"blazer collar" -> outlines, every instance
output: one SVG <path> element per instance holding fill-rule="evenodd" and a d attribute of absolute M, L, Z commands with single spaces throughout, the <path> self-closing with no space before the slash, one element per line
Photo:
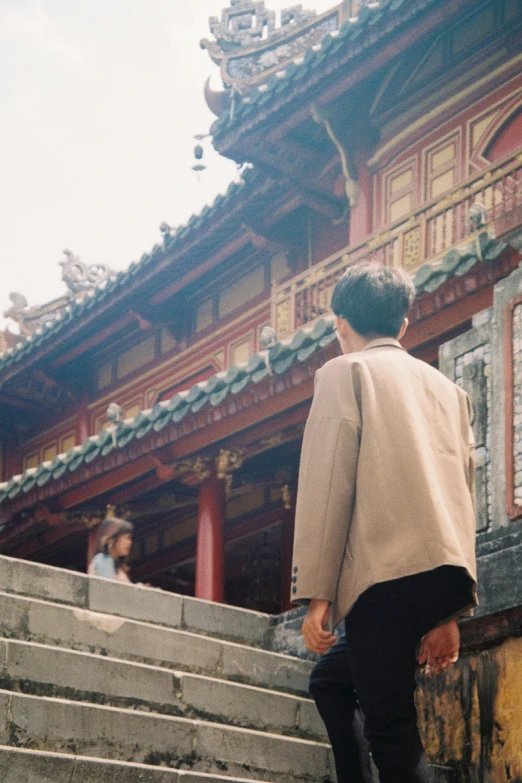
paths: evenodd
<path fill-rule="evenodd" d="M 368 350 L 373 348 L 384 347 L 393 347 L 405 350 L 402 346 L 399 341 L 393 338 L 383 337 L 371 341 L 365 346 L 364 350 Z"/>

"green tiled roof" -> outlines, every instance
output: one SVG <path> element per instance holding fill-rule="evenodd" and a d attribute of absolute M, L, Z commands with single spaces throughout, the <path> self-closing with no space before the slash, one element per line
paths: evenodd
<path fill-rule="evenodd" d="M 67 452 L 11 478 L 8 482 L 0 483 L 0 503 L 13 499 L 21 493 L 27 493 L 36 486 L 40 487 L 62 477 L 67 471 L 72 472 L 100 457 L 107 455 L 116 449 L 125 448 L 133 439 L 141 439 L 153 430 L 160 431 L 171 422 L 179 422 L 190 413 L 196 413 L 205 405 L 217 406 L 228 396 L 240 393 L 248 384 L 260 382 L 271 373 L 277 375 L 284 373 L 293 363 L 305 361 L 311 354 L 335 340 L 332 317 L 325 317 L 310 327 L 301 330 L 290 339 L 282 341 L 269 349 L 267 363 L 267 352 L 259 352 L 247 363 L 235 365 L 225 372 L 217 373 L 206 381 L 197 383 L 188 390 L 177 393 L 170 400 L 157 403 L 153 408 L 138 413 L 136 417 L 120 422 L 114 429 L 104 429 L 100 434 L 89 437 L 83 444 L 74 447 Z"/>
<path fill-rule="evenodd" d="M 130 283 L 146 268 L 148 268 L 168 253 L 173 251 L 198 230 L 211 217 L 225 208 L 234 197 L 242 191 L 245 186 L 253 186 L 259 179 L 253 169 L 246 169 L 239 183 L 231 183 L 226 193 L 218 195 L 211 206 L 207 206 L 197 215 L 193 215 L 185 225 L 180 227 L 172 234 L 165 237 L 164 245 L 156 244 L 150 253 L 143 254 L 139 261 L 131 263 L 127 269 L 116 274 L 89 291 L 76 296 L 63 310 L 51 317 L 46 323 L 13 347 L 0 354 L 0 372 L 23 360 L 41 346 L 65 331 L 71 324 L 76 322 Z"/>
<path fill-rule="evenodd" d="M 386 15 L 388 16 L 403 6 L 410 5 L 404 0 L 377 0 L 370 5 L 360 6 L 357 16 L 344 21 L 338 31 L 326 33 L 321 41 L 308 48 L 305 53 L 276 74 L 272 74 L 266 83 L 250 92 L 243 100 L 235 101 L 233 108 L 220 116 L 211 129 L 214 138 L 219 138 L 230 128 L 237 125 L 258 108 L 282 93 L 287 91 L 312 72 L 326 59 L 346 47 L 347 42 L 357 39 L 365 32 L 369 32 L 374 25 Z"/>
<path fill-rule="evenodd" d="M 480 261 L 491 261 L 497 258 L 503 250 L 507 247 L 506 243 L 495 239 L 485 230 L 474 236 L 468 244 L 450 250 L 440 261 L 423 265 L 415 274 L 413 278 L 417 295 L 434 292 L 453 276 L 461 276 L 465 274 Z"/>

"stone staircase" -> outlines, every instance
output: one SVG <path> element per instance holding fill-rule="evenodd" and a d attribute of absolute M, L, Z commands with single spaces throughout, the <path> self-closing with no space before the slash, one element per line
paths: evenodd
<path fill-rule="evenodd" d="M 274 617 L 138 586 L 127 585 L 37 564 L 0 556 L 0 783 L 240 783 L 254 780 L 280 783 L 327 783 L 335 778 L 333 760 L 321 720 L 307 692 L 311 662 L 274 651 Z M 461 780 L 442 768 L 433 769 L 433 780 L 439 783 Z"/>
<path fill-rule="evenodd" d="M 206 783 L 256 779 L 281 783 L 326 781 L 333 776 L 333 765 L 324 730 L 312 701 L 305 696 L 311 663 L 266 649 L 271 619 L 266 615 L 175 595 L 148 588 L 125 585 L 33 563 L 0 557 L 0 781 L 15 783 L 99 783 L 103 782 Z"/>

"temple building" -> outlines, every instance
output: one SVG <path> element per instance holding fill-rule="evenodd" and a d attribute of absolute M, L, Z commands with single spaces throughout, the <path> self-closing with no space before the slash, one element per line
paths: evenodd
<path fill-rule="evenodd" d="M 384 264 L 404 266 L 418 290 L 403 345 L 416 356 L 438 367 L 440 346 L 460 344 L 494 303 L 494 288 L 518 268 L 522 243 L 522 7 L 520 0 L 346 0 L 320 16 L 296 5 L 277 18 L 262 2 L 236 0 L 210 23 L 212 38 L 201 43 L 220 69 L 224 89 L 217 92 L 205 85 L 205 98 L 217 117 L 211 131 L 215 149 L 242 166 L 241 180 L 181 228 L 162 225 L 158 244 L 123 273 L 87 264 L 68 250 L 62 263 L 66 291 L 61 299 L 31 307 L 21 294 L 12 294 L 8 316 L 19 324 L 19 334 L 0 334 L 0 553 L 85 572 L 97 527 L 108 509 L 133 521 L 136 530 L 131 560 L 133 579 L 168 590 L 277 614 L 288 609 L 294 502 L 302 432 L 312 398 L 314 371 L 339 352 L 328 302 L 335 282 L 350 263 L 369 254 Z M 477 503 L 480 535 L 488 542 L 497 527 L 520 529 L 522 470 L 505 468 L 514 488 L 508 511 L 493 501 L 490 431 L 480 415 L 475 422 L 479 458 Z M 488 347 L 463 350 L 455 379 L 468 390 L 480 411 L 487 405 L 490 367 Z"/>

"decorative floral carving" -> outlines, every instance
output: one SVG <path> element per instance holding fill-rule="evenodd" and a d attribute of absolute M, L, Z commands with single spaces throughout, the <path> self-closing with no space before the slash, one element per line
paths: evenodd
<path fill-rule="evenodd" d="M 240 468 L 243 463 L 244 453 L 243 449 L 236 449 L 234 450 L 221 450 L 216 460 L 217 478 L 224 480 L 225 484 L 226 495 L 228 496 L 231 490 L 233 478 L 232 472 Z"/>
<path fill-rule="evenodd" d="M 12 304 L 10 308 L 3 313 L 5 318 L 10 318 L 18 324 L 21 335 L 27 336 L 33 333 L 37 327 L 41 325 L 50 317 L 46 314 L 39 316 L 39 308 L 34 306 L 29 307 L 27 299 L 23 294 L 16 292 L 10 292 L 9 297 Z"/>
<path fill-rule="evenodd" d="M 231 0 L 231 7 L 223 9 L 221 21 L 215 16 L 211 17 L 209 21 L 210 30 L 216 39 L 219 46 L 225 51 L 235 48 L 251 47 L 255 42 L 262 40 L 264 36 L 269 36 L 275 30 L 275 12 L 266 10 L 264 0 Z"/>
<path fill-rule="evenodd" d="M 224 480 L 228 474 L 240 468 L 243 463 L 244 453 L 243 449 L 225 450 L 222 449 L 216 459 L 217 477 Z"/>
<path fill-rule="evenodd" d="M 218 45 L 224 52 L 240 48 L 249 48 L 260 42 L 265 43 L 275 37 L 280 37 L 294 28 L 311 20 L 317 15 L 315 11 L 303 10 L 301 4 L 282 10 L 280 28 L 275 27 L 275 12 L 266 9 L 264 0 L 231 0 L 231 6 L 223 10 L 221 21 L 215 16 L 211 17 L 209 21 L 210 30 L 216 39 Z"/>
<path fill-rule="evenodd" d="M 277 46 L 274 42 L 269 49 L 264 40 L 265 48 L 240 56 L 233 56 L 228 60 L 226 72 L 233 80 L 243 80 L 250 79 L 276 67 L 283 68 L 285 64 L 302 55 L 311 46 L 318 42 L 326 33 L 335 31 L 338 27 L 337 15 L 332 15 L 304 29 L 302 35 L 297 35 L 293 38 Z"/>
<path fill-rule="evenodd" d="M 291 301 L 289 297 L 281 302 L 277 303 L 276 307 L 275 324 L 275 330 L 279 339 L 291 332 L 293 327 L 291 315 Z"/>
<path fill-rule="evenodd" d="M 262 446 L 266 449 L 271 449 L 281 444 L 284 440 L 283 436 L 281 432 L 277 432 L 262 439 L 261 442 Z"/>
<path fill-rule="evenodd" d="M 179 461 L 175 466 L 178 475 L 181 480 L 190 485 L 199 484 L 206 480 L 211 474 L 210 467 L 210 458 L 198 455 Z"/>

